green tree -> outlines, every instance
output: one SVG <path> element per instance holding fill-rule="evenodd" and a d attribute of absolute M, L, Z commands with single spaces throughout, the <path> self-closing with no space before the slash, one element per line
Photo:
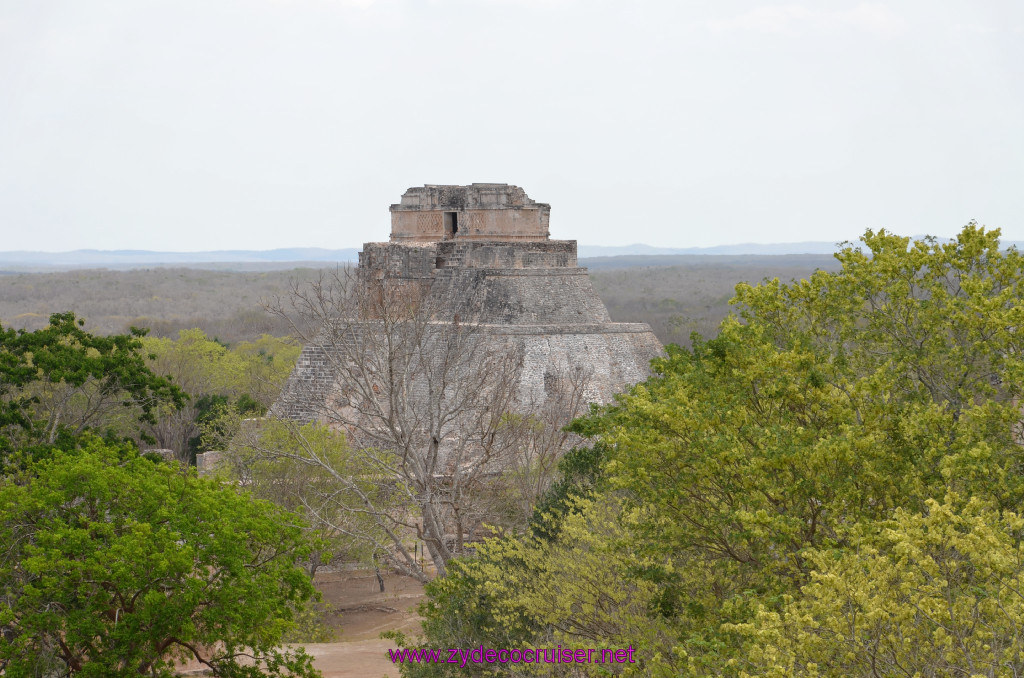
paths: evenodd
<path fill-rule="evenodd" d="M 317 676 L 304 652 L 279 649 L 282 634 L 292 626 L 293 609 L 300 608 L 315 595 L 312 583 L 296 561 L 308 555 L 310 547 L 294 516 L 233 488 L 142 457 L 131 447 L 116 447 L 87 436 L 82 447 L 72 452 L 59 451 L 0 481 L 0 630 L 0 670 L 7 676 L 64 675 L 103 676 L 174 675 L 174 663 L 195 658 L 220 676 Z"/>
<path fill-rule="evenodd" d="M 133 329 L 130 334 L 99 337 L 84 331 L 73 313 L 52 314 L 48 327 L 33 332 L 0 328 L 0 455 L 6 456 L 16 447 L 54 444 L 63 435 L 74 437 L 89 429 L 112 430 L 118 435 L 136 437 L 144 435 L 139 426 L 154 423 L 157 407 L 180 408 L 187 396 L 166 378 L 159 377 L 148 367 L 143 347 L 144 330 Z"/>

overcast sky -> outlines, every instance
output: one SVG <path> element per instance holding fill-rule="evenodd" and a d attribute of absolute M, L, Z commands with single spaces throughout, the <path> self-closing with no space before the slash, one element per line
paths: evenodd
<path fill-rule="evenodd" d="M 1002 229 L 1006 239 L 1024 240 L 1024 2 L 1007 1 L 793 2 L 645 0 L 0 0 L 0 250 L 139 249 L 180 250 L 348 247 L 388 238 L 389 208 L 410 185 L 501 181 L 522 186 L 534 200 L 552 204 L 551 235 L 597 246 L 636 243 L 680 247 L 756 242 L 854 239 L 868 228 L 951 236 L 971 219 Z"/>

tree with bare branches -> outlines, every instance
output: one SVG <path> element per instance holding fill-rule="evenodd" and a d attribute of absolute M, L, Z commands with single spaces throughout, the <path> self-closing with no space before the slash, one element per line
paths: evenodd
<path fill-rule="evenodd" d="M 295 422 L 295 434 L 301 424 L 315 421 L 345 435 L 348 449 L 345 464 L 328 458 L 311 445 L 267 446 L 255 436 L 242 437 L 241 445 L 268 457 L 286 457 L 329 473 L 334 482 L 328 491 L 307 493 L 305 507 L 325 519 L 357 513 L 363 516 L 358 537 L 372 541 L 373 550 L 403 572 L 426 581 L 428 573 L 415 557 L 414 539 L 422 540 L 434 570 L 442 576 L 450 559 L 463 553 L 486 524 L 515 527 L 524 524 L 535 499 L 549 484 L 557 456 L 572 442 L 562 428 L 582 409 L 586 370 L 549 368 L 541 395 L 522 387 L 523 349 L 513 335 L 497 333 L 480 320 L 481 298 L 463 297 L 453 313 L 452 305 L 426 294 L 414 283 L 369 278 L 364 272 L 341 269 L 305 287 L 295 285 L 290 295 L 267 304 L 270 311 L 286 321 L 307 347 L 271 416 Z"/>

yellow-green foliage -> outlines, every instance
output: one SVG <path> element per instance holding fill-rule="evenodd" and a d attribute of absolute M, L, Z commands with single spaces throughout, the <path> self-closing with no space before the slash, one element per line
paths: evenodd
<path fill-rule="evenodd" d="M 610 495 L 598 501 L 577 500 L 574 510 L 564 518 L 557 542 L 530 536 L 519 538 L 493 538 L 480 545 L 476 558 L 456 561 L 447 576 L 430 584 L 432 603 L 427 606 L 427 627 L 433 646 L 512 648 L 520 647 L 635 648 L 638 663 L 617 665 L 585 664 L 574 666 L 575 676 L 622 675 L 673 676 L 678 674 L 678 657 L 662 648 L 672 646 L 672 632 L 665 622 L 648 614 L 657 596 L 657 585 L 643 575 L 652 568 L 664 567 L 664 558 L 636 556 L 630 547 L 638 538 L 624 518 L 619 501 Z M 516 675 L 529 676 L 557 675 L 564 667 L 541 664 L 517 664 Z M 506 675 L 507 666 L 477 665 L 455 669 L 474 675 Z M 428 667 L 421 675 L 433 675 Z"/>
<path fill-rule="evenodd" d="M 993 511 L 974 499 L 966 504 L 953 498 L 943 504 L 930 499 L 925 515 L 898 510 L 893 519 L 865 531 L 842 553 L 818 551 L 808 555 L 816 567 L 810 581 L 777 612 L 762 607 L 755 621 L 736 628 L 751 637 L 750 661 L 759 669 L 743 675 L 828 677 L 863 676 L 986 676 L 1010 678 L 1024 674 L 1024 552 L 1021 541 L 1024 520 L 1017 513 Z"/>
<path fill-rule="evenodd" d="M 290 373 L 301 349 L 290 340 L 264 335 L 253 342 L 242 342 L 230 347 L 208 337 L 201 329 L 181 330 L 177 339 L 147 337 L 143 339 L 145 350 L 154 356 L 152 367 L 157 373 L 172 375 L 178 386 L 193 394 L 216 394 L 236 397 L 246 394 L 267 407 L 271 403 Z"/>
<path fill-rule="evenodd" d="M 836 255 L 843 269 L 784 286 L 777 281 L 736 287 L 740 315 L 726 319 L 714 340 L 694 339 L 692 351 L 669 347 L 666 357 L 653 362 L 656 376 L 574 424 L 574 431 L 601 441 L 608 449 L 600 490 L 590 506 L 568 517 L 552 543 L 533 540 L 502 542 L 507 552 L 489 552 L 450 587 L 465 602 L 482 589 L 497 628 L 516 629 L 518 639 L 577 637 L 590 643 L 620 643 L 631 633 L 649 674 L 732 675 L 773 667 L 774 657 L 831 657 L 849 650 L 834 636 L 819 634 L 813 655 L 796 655 L 800 641 L 784 644 L 800 627 L 791 615 L 811 615 L 819 627 L 838 628 L 847 611 L 809 598 L 824 585 L 815 572 L 850 578 L 868 566 L 876 611 L 897 591 L 937 600 L 950 591 L 973 591 L 968 585 L 923 592 L 924 559 L 899 560 L 905 549 L 876 536 L 906 531 L 905 542 L 924 548 L 942 516 L 954 510 L 935 503 L 950 495 L 973 498 L 968 512 L 948 518 L 965 534 L 998 514 L 1004 522 L 982 539 L 1015 539 L 1010 514 L 1024 504 L 1024 470 L 1018 401 L 1024 376 L 1024 259 L 1015 251 L 1000 251 L 997 233 L 969 224 L 954 242 L 911 241 L 882 232 L 864 235 L 865 252 L 851 246 Z M 909 628 L 897 609 L 885 633 L 912 639 L 922 652 L 941 643 L 937 626 Z M 427 611 L 427 640 L 444 635 L 445 619 L 467 606 L 445 605 L 443 583 Z M 980 583 L 990 601 L 1011 598 L 1013 589 L 990 578 Z M 916 675 L 894 671 L 865 672 L 852 662 L 846 675 Z M 921 676 L 970 675 L 941 670 L 922 671 Z M 996 644 L 977 650 L 996 662 Z M 766 642 L 770 630 L 781 629 L 778 641 Z M 774 612 L 784 626 L 768 624 Z M 840 564 L 825 570 L 827 558 Z"/>
<path fill-rule="evenodd" d="M 182 330 L 177 339 L 144 338 L 144 348 L 151 357 L 150 365 L 156 373 L 169 375 L 175 383 L 191 396 L 190 404 L 180 411 L 164 407 L 157 412 L 158 421 L 148 431 L 160 447 L 174 449 L 183 460 L 204 449 L 223 449 L 236 434 L 243 418 L 261 415 L 273 403 L 293 367 L 301 348 L 289 340 L 265 335 L 253 342 L 243 342 L 230 347 L 207 337 L 200 329 Z"/>

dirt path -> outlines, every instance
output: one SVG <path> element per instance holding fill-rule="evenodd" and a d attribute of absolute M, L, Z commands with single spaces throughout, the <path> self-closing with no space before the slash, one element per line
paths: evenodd
<path fill-rule="evenodd" d="M 419 618 L 414 608 L 424 599 L 423 586 L 414 579 L 397 575 L 385 575 L 385 591 L 381 594 L 377 580 L 372 572 L 337 572 L 318 575 L 316 582 L 324 597 L 337 611 L 327 622 L 336 630 L 337 642 L 305 645 L 308 653 L 315 657 L 315 665 L 322 671 L 325 678 L 398 678 L 399 672 L 388 658 L 387 651 L 396 647 L 393 641 L 380 639 L 380 633 L 387 630 L 400 630 L 413 635 L 419 630 Z"/>
<path fill-rule="evenodd" d="M 324 678 L 379 678 L 383 676 L 390 678 L 396 678 L 400 676 L 398 669 L 387 659 L 387 649 L 396 647 L 392 641 L 384 640 L 363 640 L 355 641 L 305 645 L 307 652 L 315 658 L 314 664 L 323 674 Z"/>
<path fill-rule="evenodd" d="M 344 572 L 318 573 L 315 584 L 334 611 L 326 621 L 335 633 L 336 642 L 303 645 L 325 678 L 398 678 L 398 668 L 389 661 L 387 650 L 397 647 L 393 641 L 380 639 L 380 633 L 389 630 L 400 630 L 410 635 L 418 633 L 420 620 L 415 608 L 425 597 L 422 584 L 412 578 L 395 575 L 384 575 L 385 591 L 380 593 L 378 581 L 372 571 L 351 571 Z M 194 660 L 180 666 L 178 675 L 187 676 L 207 675 L 203 665 Z"/>

